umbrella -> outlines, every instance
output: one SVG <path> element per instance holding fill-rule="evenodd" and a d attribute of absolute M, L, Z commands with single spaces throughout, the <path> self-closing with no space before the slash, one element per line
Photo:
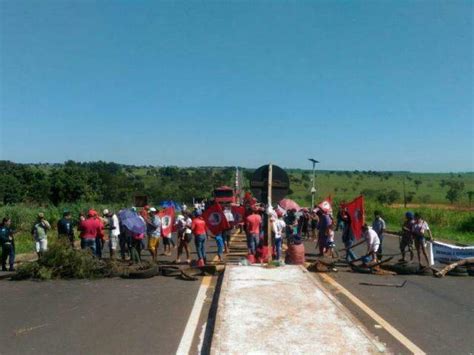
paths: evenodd
<path fill-rule="evenodd" d="M 301 208 L 296 202 L 290 199 L 284 199 L 279 202 L 279 206 L 284 209 L 287 210 L 294 209 L 298 212 Z"/>
<path fill-rule="evenodd" d="M 146 225 L 142 218 L 134 211 L 130 209 L 124 209 L 119 212 L 118 215 L 122 225 L 131 232 L 136 234 L 140 234 L 145 233 Z"/>

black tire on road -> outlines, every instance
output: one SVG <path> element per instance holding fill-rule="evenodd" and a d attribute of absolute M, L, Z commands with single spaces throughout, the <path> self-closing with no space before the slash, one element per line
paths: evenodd
<path fill-rule="evenodd" d="M 138 270 L 130 272 L 128 273 L 130 274 L 123 276 L 130 279 L 147 279 L 159 275 L 159 270 L 158 266 L 151 266 L 150 268 L 142 270 Z"/>

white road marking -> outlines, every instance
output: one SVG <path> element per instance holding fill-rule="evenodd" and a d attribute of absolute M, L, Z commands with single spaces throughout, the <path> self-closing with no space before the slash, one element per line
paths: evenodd
<path fill-rule="evenodd" d="M 190 353 L 190 351 L 198 324 L 200 316 L 206 297 L 206 293 L 209 286 L 211 282 L 211 276 L 205 276 L 203 278 L 192 309 L 178 348 L 175 354 L 182 355 L 186 355 Z"/>

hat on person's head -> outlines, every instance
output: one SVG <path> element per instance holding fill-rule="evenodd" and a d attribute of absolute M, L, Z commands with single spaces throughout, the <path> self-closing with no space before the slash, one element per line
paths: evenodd
<path fill-rule="evenodd" d="M 63 216 L 67 216 L 71 214 L 71 213 L 68 209 L 64 209 L 66 210 L 63 210 Z"/>
<path fill-rule="evenodd" d="M 157 211 L 156 208 L 152 207 L 150 209 L 149 207 L 149 212 L 154 213 L 158 212 Z"/>
<path fill-rule="evenodd" d="M 97 216 L 97 212 L 95 210 L 91 209 L 88 211 L 88 216 L 91 217 L 93 217 Z"/>
<path fill-rule="evenodd" d="M 103 211 L 103 215 L 107 215 L 111 212 L 107 209 L 104 209 Z"/>
<path fill-rule="evenodd" d="M 38 213 L 38 218 L 44 218 L 44 214 L 45 213 L 42 212 Z"/>
<path fill-rule="evenodd" d="M 411 219 L 415 218 L 414 217 L 414 216 L 413 212 L 408 211 L 408 212 L 405 213 L 406 218 Z"/>
<path fill-rule="evenodd" d="M 138 209 L 134 206 L 132 206 L 131 209 L 133 212 L 136 212 L 137 210 Z"/>
<path fill-rule="evenodd" d="M 283 216 L 283 212 L 281 210 L 277 210 L 276 213 L 276 214 L 278 217 L 282 217 Z"/>
<path fill-rule="evenodd" d="M 146 210 L 150 209 L 150 206 L 149 205 L 145 205 L 143 208 Z"/>

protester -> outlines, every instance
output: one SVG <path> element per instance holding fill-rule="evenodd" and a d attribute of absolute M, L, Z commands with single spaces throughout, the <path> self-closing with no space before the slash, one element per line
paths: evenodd
<path fill-rule="evenodd" d="M 58 238 L 60 240 L 67 240 L 73 249 L 74 247 L 74 222 L 73 222 L 71 213 L 69 211 L 65 210 L 63 213 L 63 218 L 59 220 L 57 224 Z"/>
<path fill-rule="evenodd" d="M 328 245 L 328 239 L 333 231 L 332 230 L 332 226 L 333 222 L 331 216 L 326 212 L 320 209 L 319 209 L 317 213 L 319 218 L 318 229 L 318 237 L 319 255 L 322 256 L 326 254 Z"/>
<path fill-rule="evenodd" d="M 319 221 L 318 214 L 317 216 L 316 211 L 312 210 L 310 216 L 311 234 L 311 239 L 314 241 L 316 239 L 317 235 L 317 228 Z"/>
<path fill-rule="evenodd" d="M 120 225 L 119 220 L 116 214 L 112 212 L 107 209 L 106 208 L 103 212 L 104 217 L 106 217 L 106 227 L 109 231 L 109 246 L 110 258 L 115 258 L 115 254 L 119 243 L 120 229 Z"/>
<path fill-rule="evenodd" d="M 412 233 L 414 240 L 420 267 L 422 267 L 421 259 L 420 256 L 420 252 L 422 252 L 425 258 L 426 262 L 426 266 L 430 265 L 425 246 L 426 238 L 432 240 L 433 238 L 429 227 L 427 222 L 423 220 L 421 214 L 415 212 L 414 219 L 414 223 L 412 227 Z"/>
<path fill-rule="evenodd" d="M 81 221 L 78 228 L 80 231 L 81 249 L 85 250 L 87 249 L 91 251 L 94 256 L 97 256 L 97 244 L 96 239 L 101 239 L 103 236 L 103 225 L 97 217 L 97 212 L 92 209 L 88 211 L 87 218 Z"/>
<path fill-rule="evenodd" d="M 283 219 L 283 213 L 280 211 L 276 211 L 277 216 L 275 219 L 273 216 L 272 225 L 272 230 L 274 234 L 276 260 L 281 261 L 282 259 L 282 251 L 283 237 L 282 235 L 285 230 L 286 226 L 286 224 Z"/>
<path fill-rule="evenodd" d="M 413 248 L 413 239 L 412 232 L 414 221 L 414 216 L 412 212 L 406 212 L 405 216 L 405 220 L 402 226 L 402 234 L 400 240 L 400 250 L 403 257 L 398 261 L 405 262 L 405 256 L 407 247 L 410 254 L 410 261 L 412 261 L 414 257 Z"/>
<path fill-rule="evenodd" d="M 196 217 L 192 220 L 192 224 L 191 229 L 195 239 L 195 243 L 196 249 L 198 256 L 198 264 L 202 265 L 206 262 L 205 245 L 207 234 L 207 229 L 206 224 L 203 218 L 200 210 L 196 210 Z"/>
<path fill-rule="evenodd" d="M 354 236 L 352 232 L 351 223 L 351 218 L 347 210 L 341 210 L 341 219 L 343 227 L 342 234 L 342 239 L 346 252 L 345 261 L 349 262 L 358 258 L 353 251 L 352 247 L 354 243 Z"/>
<path fill-rule="evenodd" d="M 127 253 L 130 257 L 131 243 L 131 235 L 126 230 L 119 218 L 119 227 L 120 233 L 118 237 L 119 239 L 119 243 L 121 258 L 121 259 L 125 261 Z"/>
<path fill-rule="evenodd" d="M 176 263 L 180 263 L 180 257 L 185 249 L 187 262 L 189 265 L 191 261 L 190 258 L 189 243 L 192 238 L 191 225 L 192 227 L 192 221 L 188 213 L 184 212 L 183 214 L 178 216 L 176 221 L 178 244 L 178 249 L 177 254 Z"/>
<path fill-rule="evenodd" d="M 258 246 L 260 237 L 260 232 L 262 220 L 261 216 L 258 213 L 258 208 L 253 206 L 252 213 L 246 219 L 247 242 L 248 252 L 249 254 L 254 255 L 256 254 L 256 250 Z"/>
<path fill-rule="evenodd" d="M 150 217 L 147 223 L 148 248 L 150 252 L 153 262 L 156 262 L 161 234 L 161 220 L 158 215 L 156 209 L 152 207 L 149 210 Z"/>
<path fill-rule="evenodd" d="M 101 234 L 96 236 L 96 255 L 98 258 L 102 258 L 102 253 L 105 242 L 105 235 L 106 234 L 102 233 Z M 98 222 L 102 231 L 103 231 L 104 227 L 104 223 L 102 219 L 96 211 L 93 212 L 95 213 L 94 217 Z"/>
<path fill-rule="evenodd" d="M 47 250 L 48 240 L 47 231 L 51 229 L 49 222 L 45 218 L 43 213 L 39 213 L 37 220 L 34 224 L 31 233 L 34 239 L 35 243 L 35 249 L 39 259 Z"/>
<path fill-rule="evenodd" d="M 9 264 L 9 271 L 15 271 L 14 267 L 15 257 L 15 251 L 14 232 L 11 226 L 11 218 L 5 217 L 0 225 L 0 242 L 2 253 L 1 264 L 2 262 L 2 271 L 7 271 L 6 264 L 8 258 Z"/>
<path fill-rule="evenodd" d="M 222 262 L 223 260 L 224 244 L 224 239 L 222 233 L 214 236 L 217 248 L 217 255 L 219 262 Z"/>
<path fill-rule="evenodd" d="M 148 220 L 150 215 L 149 214 L 150 207 L 149 205 L 145 205 L 140 212 L 139 215 L 146 221 Z M 135 209 L 136 211 L 136 208 Z"/>
<path fill-rule="evenodd" d="M 371 261 L 377 262 L 378 261 L 377 256 L 377 252 L 379 248 L 380 244 L 380 241 L 376 232 L 366 224 L 365 223 L 362 227 L 362 232 L 363 232 L 362 236 L 365 241 L 367 244 L 367 256 L 370 257 Z"/>
<path fill-rule="evenodd" d="M 374 220 L 372 225 L 372 229 L 376 232 L 379 238 L 380 242 L 380 244 L 378 252 L 378 257 L 381 258 L 383 253 L 383 241 L 384 233 L 386 229 L 386 224 L 382 217 L 381 212 L 379 211 L 375 211 L 374 214 L 375 219 Z"/>
<path fill-rule="evenodd" d="M 234 221 L 234 216 L 232 212 L 231 207 L 227 206 L 224 209 L 224 214 L 230 227 L 227 229 L 223 231 L 223 236 L 225 251 L 225 253 L 228 253 L 230 248 L 230 243 L 232 228 Z"/>

